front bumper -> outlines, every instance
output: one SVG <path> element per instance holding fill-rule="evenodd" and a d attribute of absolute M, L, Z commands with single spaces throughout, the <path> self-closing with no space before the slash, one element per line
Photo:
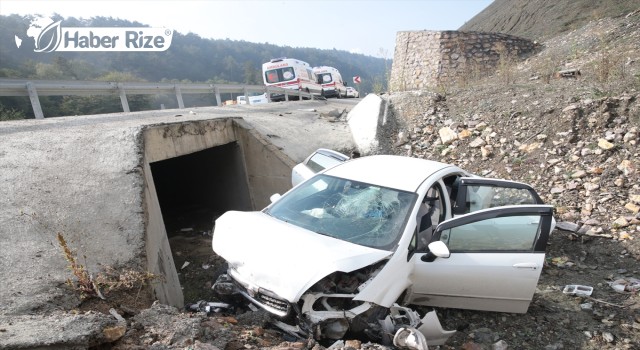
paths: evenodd
<path fill-rule="evenodd" d="M 215 292 L 221 295 L 228 295 L 239 294 L 254 304 L 275 315 L 281 317 L 287 316 L 291 310 L 291 306 L 289 302 L 280 298 L 270 291 L 252 285 L 228 274 L 222 274 L 217 279 L 212 288 Z"/>
<path fill-rule="evenodd" d="M 338 96 L 338 90 L 337 90 L 334 88 L 330 88 L 328 89 L 323 89 L 323 96 L 326 97 L 333 97 Z"/>

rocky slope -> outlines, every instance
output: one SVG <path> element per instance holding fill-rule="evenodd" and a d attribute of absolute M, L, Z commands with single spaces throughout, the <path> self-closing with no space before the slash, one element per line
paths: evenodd
<path fill-rule="evenodd" d="M 499 32 L 524 37 L 531 40 L 543 41 L 564 32 L 580 28 L 589 22 L 599 18 L 623 16 L 640 8 L 640 4 L 635 0 L 610 0 L 606 1 L 576 0 L 569 1 L 563 0 L 538 0 L 534 1 L 522 0 L 494 0 L 490 5 L 459 28 L 459 30 L 468 31 Z"/>
<path fill-rule="evenodd" d="M 633 235 L 637 230 L 640 201 L 639 137 L 640 127 L 640 45 L 640 12 L 619 20 L 600 20 L 546 43 L 542 52 L 491 76 L 443 88 L 437 92 L 420 91 L 395 94 L 387 97 L 397 120 L 403 127 L 389 152 L 459 164 L 464 168 L 484 176 L 511 179 L 532 184 L 542 195 L 546 202 L 555 205 L 559 220 L 573 223 L 565 227 L 583 234 L 596 235 L 618 240 L 640 255 L 640 240 L 634 245 Z M 568 78 L 557 75 L 561 71 L 570 72 Z"/>

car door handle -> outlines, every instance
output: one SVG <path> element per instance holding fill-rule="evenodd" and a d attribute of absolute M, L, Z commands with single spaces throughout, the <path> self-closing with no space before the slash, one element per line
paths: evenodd
<path fill-rule="evenodd" d="M 535 270 L 538 269 L 538 264 L 536 263 L 518 263 L 513 265 L 514 268 L 523 269 L 531 269 Z"/>

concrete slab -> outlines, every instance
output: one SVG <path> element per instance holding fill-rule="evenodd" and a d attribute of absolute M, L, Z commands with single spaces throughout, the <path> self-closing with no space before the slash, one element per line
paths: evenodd
<path fill-rule="evenodd" d="M 153 254 L 147 246 L 149 232 L 155 225 L 150 202 L 154 200 L 152 191 L 148 191 L 148 166 L 151 155 L 146 150 L 145 134 L 151 130 L 181 130 L 182 136 L 159 133 L 160 137 L 172 140 L 171 149 L 190 152 L 211 146 L 202 135 L 213 131 L 202 125 L 221 125 L 212 121 L 234 118 L 232 134 L 243 128 L 262 137 L 258 142 L 277 153 L 281 163 L 291 165 L 302 160 L 315 149 L 325 147 L 341 150 L 355 149 L 348 125 L 335 119 L 330 112 L 352 108 L 356 101 L 344 100 L 305 101 L 247 106 L 214 107 L 54 118 L 42 120 L 9 121 L 0 123 L 0 275 L 3 283 L 0 289 L 0 314 L 11 315 L 38 313 L 44 314 L 56 309 L 71 309 L 79 304 L 78 296 L 70 292 L 64 281 L 71 276 L 55 235 L 60 232 L 90 272 L 97 273 L 101 266 L 125 267 L 147 269 Z M 171 304 L 179 304 L 181 295 L 164 296 Z M 159 241 L 157 251 L 168 250 L 166 243 Z M 263 165 L 255 161 L 254 167 L 258 169 Z"/>
<path fill-rule="evenodd" d="M 27 315 L 9 316 L 0 316 L 0 329 L 2 329 L 2 337 L 0 337 L 0 349 L 13 349 L 82 350 L 87 349 L 115 341 L 121 337 L 126 329 L 126 324 L 118 324 L 115 318 L 109 315 L 91 312 L 83 314 L 71 315 L 61 312 L 57 312 L 44 316 Z"/>
<path fill-rule="evenodd" d="M 380 145 L 379 140 L 380 139 L 379 130 L 385 123 L 385 113 L 386 102 L 381 98 L 374 94 L 369 94 L 356 106 L 348 113 L 347 120 L 353 135 L 354 140 L 361 154 L 372 154 L 377 153 Z"/>

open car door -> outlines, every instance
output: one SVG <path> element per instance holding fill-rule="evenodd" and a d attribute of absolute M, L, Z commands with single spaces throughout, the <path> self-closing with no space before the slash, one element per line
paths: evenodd
<path fill-rule="evenodd" d="M 431 241 L 440 241 L 446 244 L 451 255 L 447 258 L 436 258 L 432 254 L 416 252 L 412 257 L 414 268 L 412 279 L 413 285 L 409 302 L 415 304 L 442 307 L 520 313 L 525 313 L 532 299 L 544 262 L 546 245 L 552 228 L 553 208 L 547 205 L 514 205 L 480 210 L 448 220 L 438 225 Z"/>

